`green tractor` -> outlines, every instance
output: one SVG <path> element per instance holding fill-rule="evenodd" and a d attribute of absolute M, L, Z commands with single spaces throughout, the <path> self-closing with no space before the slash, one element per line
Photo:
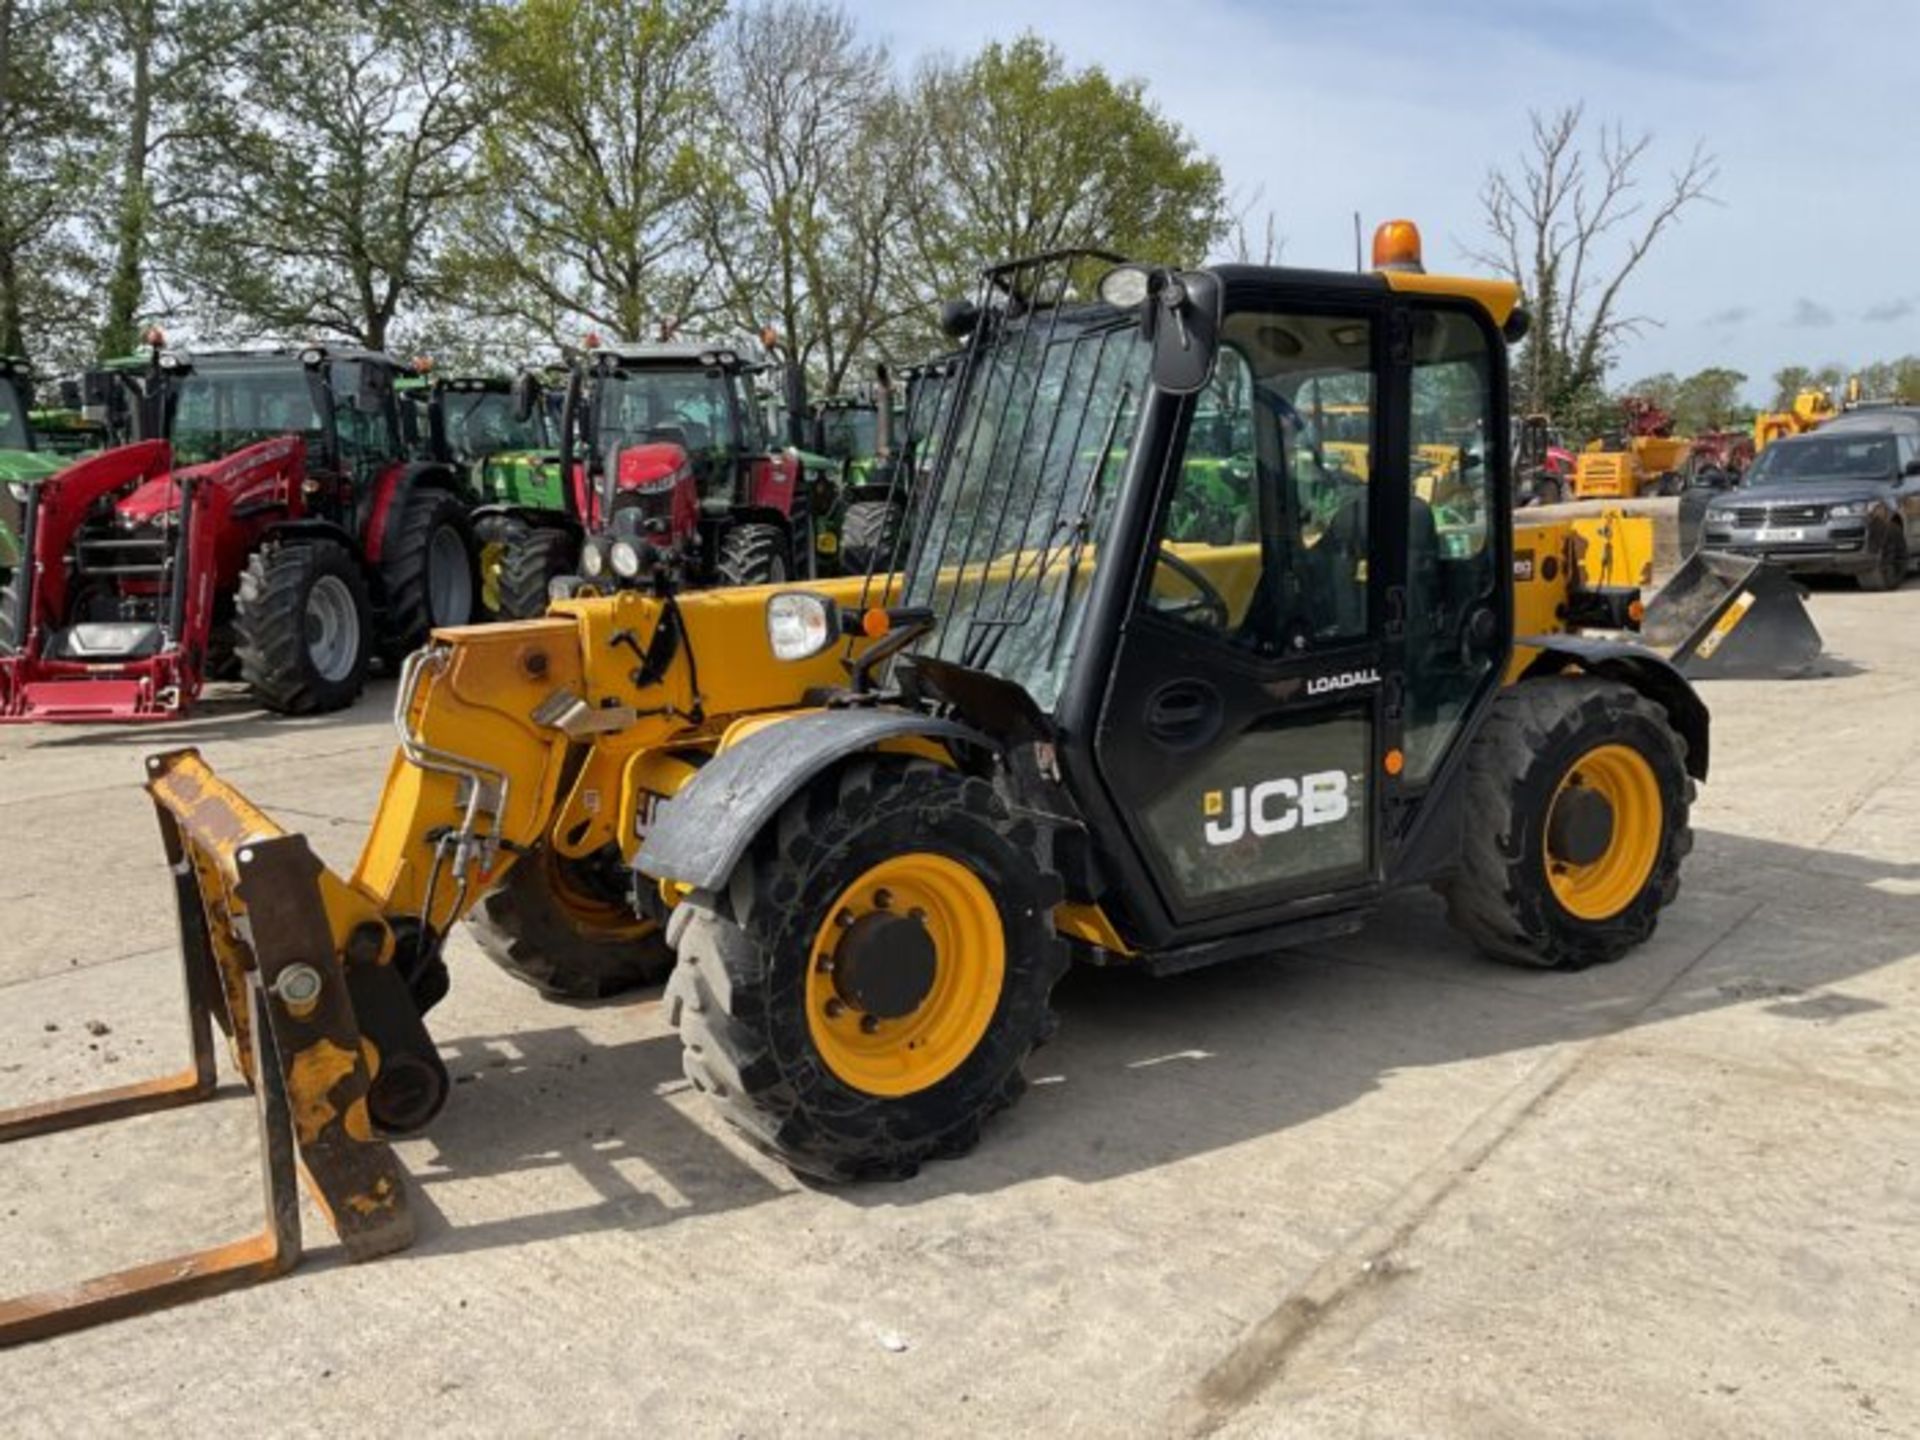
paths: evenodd
<path fill-rule="evenodd" d="M 4 584 L 19 560 L 21 517 L 27 486 L 61 469 L 69 457 L 46 449 L 33 423 L 34 393 L 31 371 L 26 359 L 0 355 L 0 584 Z"/>
<path fill-rule="evenodd" d="M 511 541 L 528 527 L 529 517 L 564 517 L 568 501 L 562 486 L 557 427 L 542 378 L 528 373 L 516 382 L 500 376 L 466 375 L 433 378 L 423 389 L 424 438 L 433 455 L 446 459 L 465 476 L 478 547 L 482 611 L 488 620 L 511 618 L 503 606 L 500 587 L 502 567 Z"/>

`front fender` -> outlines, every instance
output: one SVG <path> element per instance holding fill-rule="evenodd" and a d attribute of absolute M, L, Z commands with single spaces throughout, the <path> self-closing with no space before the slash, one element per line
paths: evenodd
<path fill-rule="evenodd" d="M 725 883 L 753 840 L 789 800 L 837 762 L 889 740 L 917 737 L 961 742 L 995 750 L 995 742 L 972 727 L 907 710 L 881 708 L 811 712 L 758 729 L 715 757 L 663 805 L 632 863 L 645 875 L 698 889 L 714 889 Z"/>
<path fill-rule="evenodd" d="M 1523 668 L 1520 678 L 1553 674 L 1571 668 L 1628 685 L 1665 709 L 1673 726 L 1687 744 L 1686 769 L 1693 778 L 1704 783 L 1708 771 L 1711 715 L 1696 689 L 1668 659 L 1643 644 L 1594 636 L 1556 634 L 1516 637 L 1515 648 L 1538 651 Z"/>

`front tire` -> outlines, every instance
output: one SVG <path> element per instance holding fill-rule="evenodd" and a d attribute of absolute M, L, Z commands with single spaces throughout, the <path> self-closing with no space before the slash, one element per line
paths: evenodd
<path fill-rule="evenodd" d="M 840 540 L 841 563 L 846 574 L 866 574 L 885 569 L 894 564 L 905 517 L 900 507 L 890 499 L 853 501 L 847 505 L 841 525 Z"/>
<path fill-rule="evenodd" d="M 1041 834 L 1030 820 L 1015 818 L 989 784 L 925 762 L 860 760 L 818 781 L 785 808 L 741 860 L 724 892 L 698 891 L 677 906 L 668 927 L 679 961 L 667 987 L 668 1015 L 683 1037 L 685 1074 L 750 1141 L 800 1173 L 828 1181 L 909 1177 L 928 1159 L 963 1153 L 977 1141 L 983 1122 L 1024 1093 L 1023 1061 L 1056 1026 L 1049 997 L 1068 960 L 1051 918 L 1061 885 L 1045 866 Z"/>
<path fill-rule="evenodd" d="M 512 516 L 495 514 L 480 517 L 474 524 L 478 589 L 477 609 L 481 618 L 490 622 L 514 618 L 503 609 L 501 597 L 501 579 L 507 555 L 526 531 L 525 523 Z"/>
<path fill-rule="evenodd" d="M 555 528 L 524 529 L 511 539 L 503 555 L 498 578 L 501 618 L 510 620 L 537 619 L 546 613 L 551 580 L 577 572 L 580 547 L 571 531 Z"/>
<path fill-rule="evenodd" d="M 389 660 L 399 660 L 424 644 L 433 628 L 469 624 L 474 617 L 479 586 L 476 574 L 472 528 L 462 503 L 449 492 L 422 487 L 407 496 L 391 549 L 385 553 L 381 568 L 386 601 L 382 650 Z"/>
<path fill-rule="evenodd" d="M 286 714 L 314 714 L 350 706 L 363 689 L 371 654 L 371 608 L 361 567 L 345 546 L 329 538 L 269 543 L 251 555 L 238 583 L 234 616 L 235 654 L 242 679 L 267 708 Z"/>
<path fill-rule="evenodd" d="M 720 544 L 717 562 L 719 581 L 723 586 L 741 586 L 784 583 L 792 577 L 789 538 L 785 528 L 767 523 L 747 523 L 734 526 L 725 533 Z"/>
<path fill-rule="evenodd" d="M 675 962 L 656 921 L 637 917 L 624 898 L 596 891 L 590 876 L 543 846 L 516 861 L 503 883 L 482 899 L 468 920 L 480 949 L 502 969 L 550 997 L 571 1000 L 597 1000 L 662 980 Z"/>
<path fill-rule="evenodd" d="M 1875 569 L 1857 577 L 1860 589 L 1871 592 L 1885 592 L 1899 589 L 1904 584 L 1910 570 L 1910 555 L 1903 527 L 1896 525 L 1889 528 L 1884 539 Z"/>
<path fill-rule="evenodd" d="M 1686 746 L 1661 707 L 1624 684 L 1579 675 L 1521 681 L 1501 693 L 1469 752 L 1460 868 L 1442 885 L 1450 922 L 1494 959 L 1518 965 L 1573 970 L 1618 959 L 1654 934 L 1660 910 L 1678 894 L 1680 863 L 1693 845 L 1688 816 L 1694 787 L 1685 767 Z"/>

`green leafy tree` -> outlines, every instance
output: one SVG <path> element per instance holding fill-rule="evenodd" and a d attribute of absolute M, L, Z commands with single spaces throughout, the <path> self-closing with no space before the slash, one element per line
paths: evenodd
<path fill-rule="evenodd" d="M 482 198 L 467 209 L 452 278 L 479 313 L 508 317 L 551 339 L 573 338 L 586 325 L 634 339 L 697 318 L 711 306 L 711 263 L 699 243 L 699 209 L 716 123 L 712 40 L 724 14 L 723 0 L 521 0 L 490 13 L 482 32 L 489 85 L 480 156 Z"/>
<path fill-rule="evenodd" d="M 438 245 L 455 206 L 474 192 L 470 154 L 481 111 L 465 80 L 475 69 L 462 15 L 448 3 L 333 3 L 255 32 L 242 51 L 248 82 L 180 142 L 180 188 L 160 230 L 164 264 L 217 327 L 294 338 L 328 333 L 374 349 L 386 347 L 405 308 L 433 299 Z"/>
<path fill-rule="evenodd" d="M 1055 46 L 1029 33 L 1009 44 L 994 42 L 963 63 L 937 62 L 923 69 L 914 90 L 925 146 L 924 188 L 914 209 L 912 267 L 900 280 L 924 299 L 968 293 L 978 269 L 990 262 L 1066 247 L 1095 247 L 1145 259 L 1198 264 L 1225 235 L 1232 220 L 1219 167 L 1185 131 L 1154 108 L 1141 81 L 1114 79 L 1098 66 L 1073 71 Z"/>
<path fill-rule="evenodd" d="M 1747 418 L 1746 409 L 1740 402 L 1739 391 L 1749 378 L 1741 372 L 1724 367 L 1708 367 L 1686 378 L 1676 388 L 1670 408 L 1675 417 L 1675 433 L 1696 435 L 1740 424 Z"/>
<path fill-rule="evenodd" d="M 262 25 L 295 11 L 299 0 L 87 0 L 97 56 L 111 63 L 95 71 L 123 77 L 110 99 L 117 122 L 115 191 L 111 204 L 112 255 L 99 338 L 101 353 L 122 355 L 135 347 L 141 317 L 155 310 L 148 271 L 155 215 L 164 207 L 165 163 L 170 146 L 198 124 L 203 105 L 218 97 L 229 59 Z M 309 6 L 300 13 L 318 14 L 317 7 Z"/>
<path fill-rule="evenodd" d="M 101 136 L 101 120 L 85 100 L 80 51 L 69 39 L 78 12 L 69 0 L 0 0 L 0 353 L 23 354 L 62 346 L 85 316 L 86 297 L 96 280 L 84 240 L 76 231 L 100 174 L 93 154 Z"/>

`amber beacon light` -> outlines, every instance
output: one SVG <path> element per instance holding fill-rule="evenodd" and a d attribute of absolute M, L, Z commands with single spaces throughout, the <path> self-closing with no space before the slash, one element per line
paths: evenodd
<path fill-rule="evenodd" d="M 1423 273 L 1421 239 L 1418 227 L 1409 219 L 1388 220 L 1377 227 L 1373 240 L 1373 268 L 1377 270 Z"/>

